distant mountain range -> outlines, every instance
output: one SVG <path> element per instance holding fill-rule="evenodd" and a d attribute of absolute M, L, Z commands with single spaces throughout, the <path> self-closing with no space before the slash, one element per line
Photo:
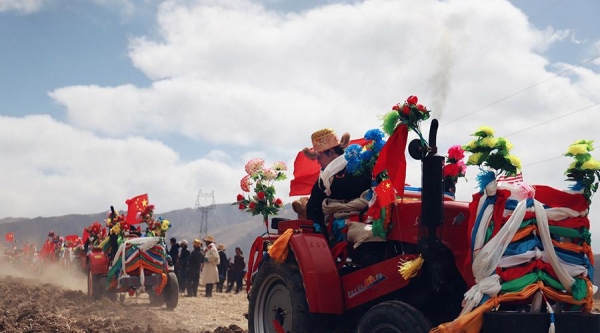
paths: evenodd
<path fill-rule="evenodd" d="M 4 241 L 4 235 L 9 232 L 13 232 L 20 248 L 24 242 L 37 244 L 39 250 L 51 230 L 61 236 L 76 234 L 81 236 L 84 229 L 96 221 L 103 223 L 107 216 L 108 208 L 106 212 L 93 214 L 69 215 L 54 217 L 18 218 L 8 218 L 0 219 L 0 240 L 6 245 Z M 260 216 L 252 216 L 246 212 L 242 212 L 235 206 L 228 204 L 217 204 L 214 209 L 207 211 L 207 224 L 208 234 L 215 238 L 216 243 L 225 245 L 227 256 L 235 255 L 234 249 L 239 246 L 247 256 L 251 245 L 256 237 L 262 235 L 267 231 Z M 168 233 L 168 237 L 174 237 L 179 241 L 185 239 L 190 243 L 196 238 L 200 238 L 200 229 L 202 213 L 199 209 L 186 208 L 162 213 L 154 213 L 155 218 L 162 217 L 170 221 L 172 226 Z M 296 217 L 296 213 L 292 211 L 291 205 L 287 204 L 280 210 L 278 217 L 292 218 Z"/>
<path fill-rule="evenodd" d="M 208 234 L 215 238 L 216 243 L 225 245 L 228 257 L 233 256 L 235 247 L 240 247 L 247 258 L 251 246 L 255 238 L 263 234 L 267 231 L 260 216 L 251 216 L 247 213 L 239 211 L 238 207 L 227 204 L 217 204 L 214 209 L 207 212 Z M 35 243 L 39 250 L 47 238 L 48 232 L 53 231 L 62 236 L 74 234 L 82 235 L 83 229 L 96 221 L 103 222 L 108 213 L 104 212 L 95 214 L 81 215 L 68 215 L 56 217 L 18 218 L 8 218 L 0 219 L 0 239 L 7 245 L 2 236 L 9 232 L 13 232 L 17 242 L 22 246 L 22 242 Z M 169 220 L 172 226 L 168 233 L 168 237 L 174 237 L 179 241 L 185 238 L 190 243 L 196 238 L 200 238 L 200 228 L 202 213 L 199 209 L 187 208 L 153 215 Z M 600 253 L 594 256 L 595 267 L 594 285 L 600 286 Z M 277 217 L 296 218 L 296 213 L 292 211 L 291 205 L 287 203 L 280 212 Z M 600 298 L 600 292 L 596 294 L 596 298 Z"/>

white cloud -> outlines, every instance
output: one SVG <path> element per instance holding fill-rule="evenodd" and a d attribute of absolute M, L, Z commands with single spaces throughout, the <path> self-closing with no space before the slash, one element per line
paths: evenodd
<path fill-rule="evenodd" d="M 0 13 L 3 12 L 15 11 L 19 13 L 26 14 L 30 14 L 38 11 L 43 8 L 43 6 L 51 2 L 53 0 L 0 0 Z"/>
<path fill-rule="evenodd" d="M 450 145 L 467 143 L 478 126 L 489 125 L 515 145 L 514 154 L 522 159 L 526 180 L 566 189 L 563 172 L 571 161 L 561 155 L 571 143 L 578 139 L 598 140 L 597 124 L 600 118 L 597 93 L 600 74 L 592 68 L 576 68 L 562 75 L 555 75 L 573 65 L 551 63 L 539 53 L 568 36 L 567 30 L 534 29 L 522 12 L 506 1 L 392 1 L 380 0 L 323 6 L 297 14 L 268 11 L 260 5 L 241 0 L 224 1 L 166 1 L 160 6 L 157 19 L 159 38 L 140 36 L 131 39 L 129 54 L 134 65 L 154 81 L 150 86 L 71 86 L 54 90 L 49 95 L 65 109 L 66 123 L 38 117 L 20 119 L 4 118 L 1 123 L 14 135 L 5 141 L 29 145 L 55 143 L 46 150 L 65 156 L 66 162 L 57 164 L 38 149 L 13 162 L 25 164 L 11 185 L 33 179 L 43 186 L 45 198 L 51 196 L 51 188 L 70 193 L 81 193 L 77 202 L 55 209 L 61 213 L 76 212 L 82 200 L 103 210 L 112 200 L 149 192 L 159 211 L 193 205 L 198 189 L 214 190 L 218 202 L 231 202 L 238 192 L 245 160 L 262 156 L 268 163 L 283 159 L 290 167 L 298 150 L 310 144 L 310 133 L 327 126 L 341 133 L 347 131 L 355 138 L 380 125 L 379 117 L 414 93 L 441 121 L 438 141 L 441 155 Z M 173 133 L 191 138 L 209 154 L 189 162 L 182 162 L 175 151 L 155 139 Z M 18 199 L 12 211 L 21 214 L 53 213 L 50 207 L 30 209 L 35 194 Z M 470 170 L 469 182 L 459 184 L 458 197 L 468 200 L 476 188 L 475 170 Z M 417 185 L 420 181 L 418 162 L 409 163 L 408 182 Z M 277 185 L 282 196 L 288 191 L 287 182 Z M 26 135 L 29 122 L 35 125 L 35 134 Z M 145 171 L 137 175 L 136 169 L 143 164 Z M 93 153 L 80 147 L 94 146 Z M 5 200 L 11 193 L 2 192 Z"/>
<path fill-rule="evenodd" d="M 47 116 L 30 116 L 23 118 L 0 117 L 0 153 L 3 157 L 0 169 L 2 184 L 0 188 L 0 199 L 3 215 L 33 217 L 38 215 L 53 216 L 69 213 L 84 213 L 101 212 L 113 204 L 116 208 L 126 210 L 125 200 L 141 193 L 149 193 L 150 199 L 157 204 L 157 211 L 165 211 L 193 206 L 198 188 L 216 188 L 239 174 L 240 166 L 202 158 L 186 163 L 180 161 L 177 153 L 160 142 L 139 137 L 119 139 L 106 139 L 56 121 Z M 212 156 L 219 156 L 226 160 L 226 153 L 213 152 Z"/>

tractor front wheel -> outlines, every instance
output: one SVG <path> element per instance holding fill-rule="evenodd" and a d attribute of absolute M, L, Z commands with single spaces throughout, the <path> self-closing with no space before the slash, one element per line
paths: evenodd
<path fill-rule="evenodd" d="M 168 278 L 167 283 L 163 291 L 164 299 L 167 309 L 171 310 L 175 309 L 178 303 L 179 291 L 179 287 L 177 277 L 174 272 L 169 272 L 167 278 Z"/>
<path fill-rule="evenodd" d="M 102 298 L 103 292 L 103 287 L 100 281 L 100 275 L 98 274 L 94 274 L 90 269 L 88 272 L 88 279 L 87 284 L 88 290 L 87 290 L 89 298 L 92 300 L 99 300 Z"/>
<path fill-rule="evenodd" d="M 415 333 L 427 333 L 433 327 L 422 313 L 415 308 L 405 303 L 398 301 L 386 301 L 378 304 L 369 309 L 360 320 L 356 332 L 359 333 L 404 333 L 408 332 Z"/>
<path fill-rule="evenodd" d="M 279 264 L 269 258 L 264 261 L 256 273 L 250 294 L 248 320 L 249 333 L 263 333 L 294 332 L 300 333 L 311 332 L 316 332 L 324 328 L 319 325 L 318 315 L 309 313 L 306 295 L 298 265 L 290 253 L 287 263 Z"/>

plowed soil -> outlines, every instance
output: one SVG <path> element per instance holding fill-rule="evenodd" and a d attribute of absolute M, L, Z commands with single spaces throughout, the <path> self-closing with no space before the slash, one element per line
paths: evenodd
<path fill-rule="evenodd" d="M 147 294 L 143 294 L 131 296 L 127 295 L 123 301 L 112 301 L 107 298 L 97 301 L 91 301 L 87 295 L 87 281 L 84 274 L 76 271 L 69 271 L 56 267 L 44 267 L 42 272 L 23 269 L 4 262 L 0 264 L 0 332 L 13 333 L 19 332 L 104 333 L 164 332 L 175 333 L 247 333 L 247 322 L 244 316 L 249 304 L 245 293 L 213 293 L 213 297 L 209 298 L 204 297 L 204 287 L 199 288 L 198 297 L 180 297 L 178 306 L 171 311 L 163 307 L 150 306 Z"/>

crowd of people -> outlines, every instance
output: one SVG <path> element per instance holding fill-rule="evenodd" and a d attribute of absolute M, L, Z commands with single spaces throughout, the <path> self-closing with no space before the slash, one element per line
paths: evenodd
<path fill-rule="evenodd" d="M 68 271 L 73 270 L 83 270 L 81 256 L 84 252 L 84 246 L 81 238 L 76 235 L 60 236 L 53 231 L 49 231 L 46 241 L 39 250 L 35 243 L 30 243 L 22 241 L 22 246 L 19 247 L 17 241 L 11 238 L 10 246 L 5 245 L 4 251 L 0 256 L 0 262 L 7 263 L 25 270 L 36 271 L 43 269 L 44 265 L 53 264 Z"/>
<path fill-rule="evenodd" d="M 242 290 L 243 278 L 246 272 L 246 265 L 242 250 L 238 247 L 235 248 L 235 255 L 229 258 L 226 253 L 226 248 L 224 244 L 216 244 L 213 236 L 206 236 L 203 240 L 195 239 L 192 244 L 192 250 L 188 249 L 188 244 L 187 240 L 182 240 L 178 243 L 175 237 L 170 238 L 169 255 L 173 264 L 178 279 L 179 287 L 179 292 L 185 297 L 197 297 L 200 284 L 205 285 L 205 297 L 212 297 L 214 291 L 218 293 L 229 293 L 233 292 L 238 293 Z"/>

